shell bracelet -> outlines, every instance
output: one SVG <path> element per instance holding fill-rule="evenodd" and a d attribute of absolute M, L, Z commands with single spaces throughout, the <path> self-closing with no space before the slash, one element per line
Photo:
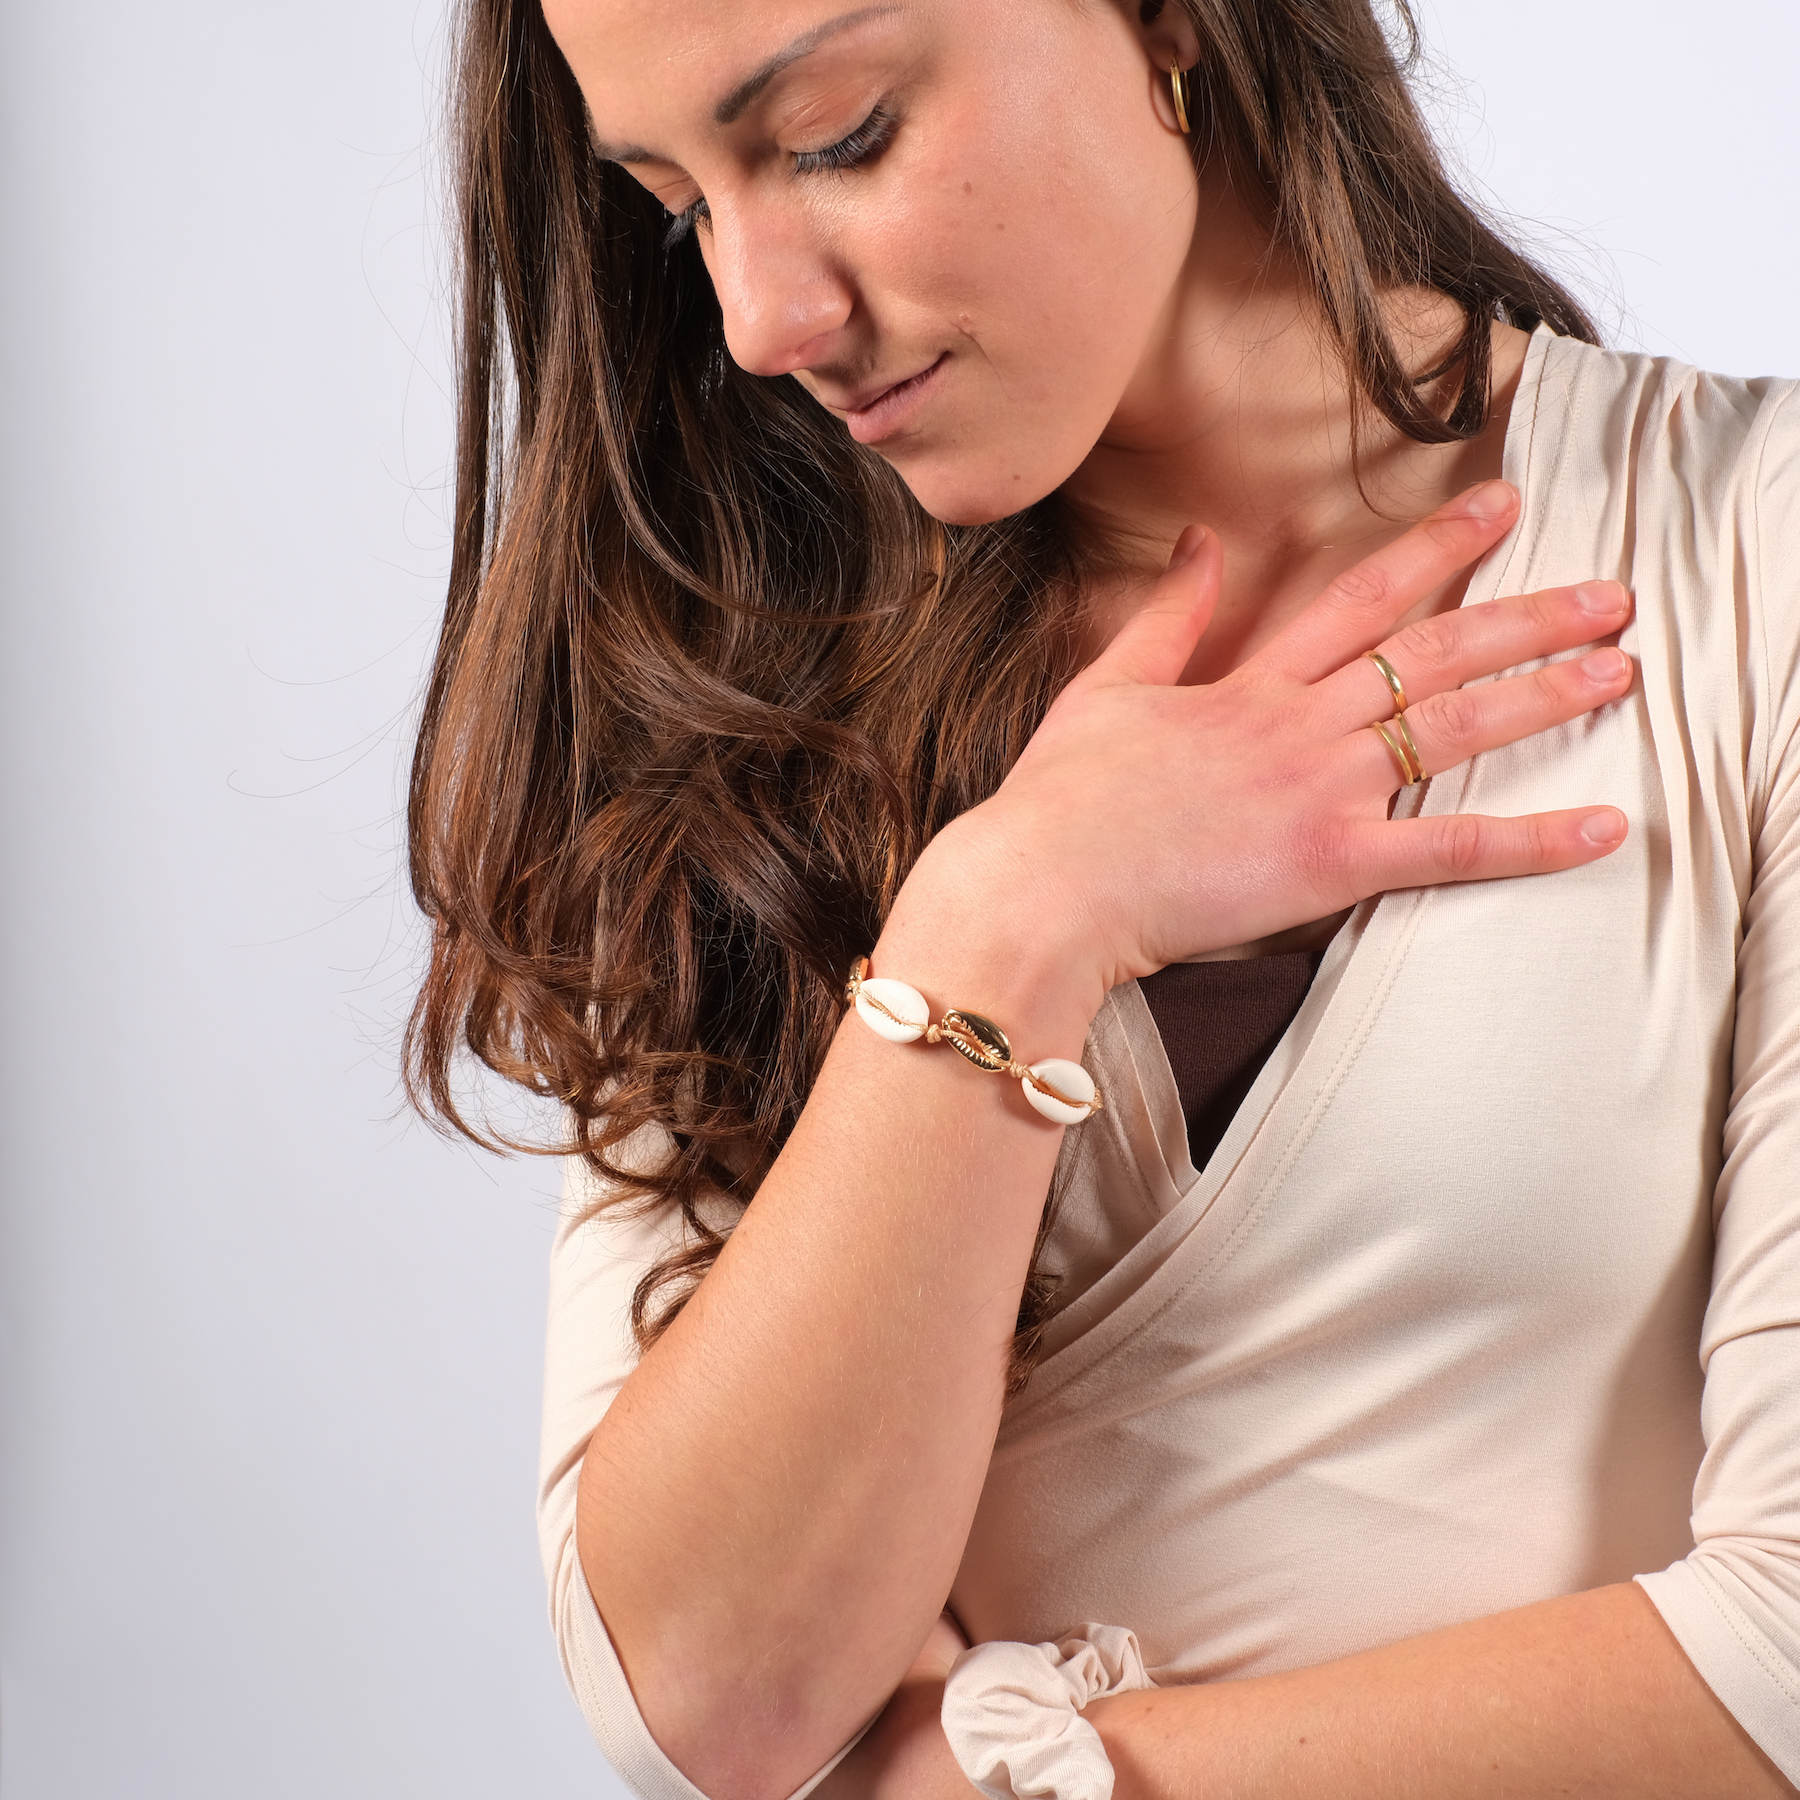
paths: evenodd
<path fill-rule="evenodd" d="M 860 1018 L 881 1037 L 898 1044 L 923 1039 L 930 1043 L 947 1043 L 978 1069 L 1019 1077 L 1025 1097 L 1034 1109 L 1053 1122 L 1065 1125 L 1081 1123 L 1104 1107 L 1092 1075 L 1080 1063 L 1064 1058 L 1049 1058 L 1027 1065 L 1014 1059 L 1008 1038 L 995 1022 L 965 1009 L 950 1009 L 938 1022 L 931 1022 L 929 1004 L 919 991 L 898 979 L 869 975 L 870 959 L 867 955 L 856 958 L 844 994 Z"/>

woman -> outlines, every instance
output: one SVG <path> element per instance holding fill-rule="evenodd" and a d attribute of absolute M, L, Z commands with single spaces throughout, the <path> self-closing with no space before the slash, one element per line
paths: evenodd
<path fill-rule="evenodd" d="M 1733 379 L 1599 348 L 1580 308 L 1452 191 L 1367 0 L 732 0 L 470 0 L 461 33 L 462 391 L 456 566 L 414 770 L 413 875 L 435 942 L 408 1043 L 414 1094 L 462 1128 L 448 1073 L 457 1043 L 566 1108 L 569 1205 L 554 1241 L 539 1522 L 564 1670 L 615 1769 L 644 1795 L 1083 1794 L 1793 1794 L 1800 1764 L 1800 622 L 1800 405 L 1790 381 Z"/>

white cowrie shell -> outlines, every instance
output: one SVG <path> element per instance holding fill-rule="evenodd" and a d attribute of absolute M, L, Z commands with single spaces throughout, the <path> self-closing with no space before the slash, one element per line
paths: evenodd
<path fill-rule="evenodd" d="M 882 1037 L 892 1042 L 910 1042 L 922 1037 L 930 1022 L 928 1002 L 918 990 L 897 979 L 878 977 L 861 981 L 854 1005 L 859 1016 Z M 890 1018 L 870 1002 L 876 998 L 897 1017 Z"/>
<path fill-rule="evenodd" d="M 1051 1058 L 1029 1065 L 1028 1076 L 1021 1084 L 1028 1102 L 1044 1116 L 1058 1123 L 1073 1124 L 1084 1120 L 1091 1115 L 1087 1102 L 1091 1102 L 1096 1092 L 1096 1084 L 1086 1069 L 1079 1063 L 1067 1059 Z M 1041 1090 L 1030 1077 L 1039 1078 L 1084 1104 L 1070 1105 Z"/>

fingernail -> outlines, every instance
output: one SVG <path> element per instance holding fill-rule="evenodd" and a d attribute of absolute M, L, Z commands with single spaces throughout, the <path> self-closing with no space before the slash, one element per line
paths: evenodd
<path fill-rule="evenodd" d="M 1581 834 L 1590 844 L 1601 845 L 1615 843 L 1623 837 L 1625 830 L 1624 816 L 1616 809 L 1608 808 L 1590 815 L 1581 826 Z"/>
<path fill-rule="evenodd" d="M 1625 673 L 1629 665 L 1623 652 L 1615 648 L 1607 648 L 1594 652 L 1582 659 L 1582 671 L 1589 679 L 1597 683 L 1609 684 Z"/>
<path fill-rule="evenodd" d="M 1622 587 L 1616 583 L 1594 582 L 1579 584 L 1575 590 L 1577 602 L 1585 611 L 1598 615 L 1610 615 L 1623 609 L 1626 603 L 1626 596 Z"/>
<path fill-rule="evenodd" d="M 1504 481 L 1496 480 L 1483 483 L 1463 497 L 1459 510 L 1468 515 L 1483 520 L 1490 520 L 1505 514 L 1512 502 L 1512 488 Z"/>
<path fill-rule="evenodd" d="M 1184 527 L 1183 533 L 1179 536 L 1167 567 L 1170 571 L 1184 565 L 1194 558 L 1206 537 L 1206 527 Z"/>

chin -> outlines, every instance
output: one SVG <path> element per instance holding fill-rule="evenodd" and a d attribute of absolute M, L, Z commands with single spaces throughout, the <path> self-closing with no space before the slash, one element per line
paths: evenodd
<path fill-rule="evenodd" d="M 920 453 L 917 458 L 895 457 L 892 464 L 924 511 L 944 524 L 966 526 L 991 523 L 1021 512 L 1054 490 L 1079 463 L 1079 458 L 1065 471 L 1044 468 L 1018 468 L 1009 460 L 985 468 L 951 454 Z"/>

